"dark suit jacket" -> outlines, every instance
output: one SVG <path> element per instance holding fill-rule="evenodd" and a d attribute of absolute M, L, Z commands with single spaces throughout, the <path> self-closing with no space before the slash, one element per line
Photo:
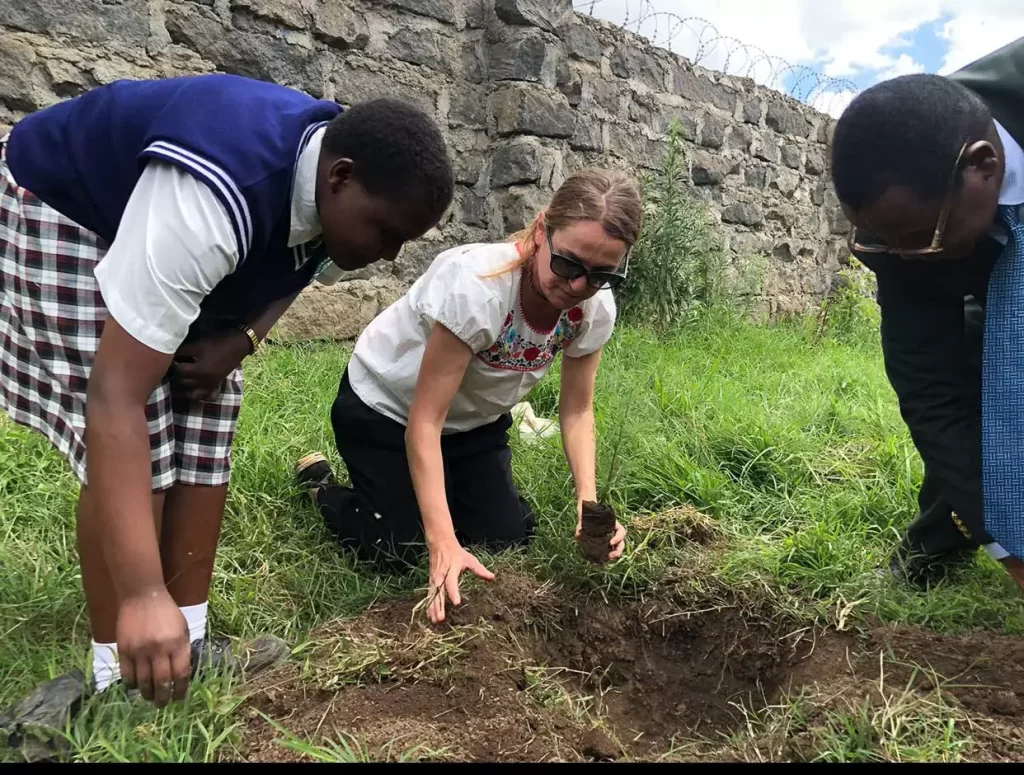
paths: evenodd
<path fill-rule="evenodd" d="M 984 307 L 990 273 L 1003 246 L 987 238 L 971 257 L 954 262 L 908 260 L 886 255 L 858 255 L 858 259 L 876 274 L 882 319 L 881 334 L 886 373 L 899 399 L 901 413 L 929 473 L 939 481 L 943 495 L 979 544 L 992 541 L 984 530 L 981 467 L 981 363 Z M 997 121 L 1024 147 L 1024 37 L 949 76 L 975 91 L 988 105 Z"/>

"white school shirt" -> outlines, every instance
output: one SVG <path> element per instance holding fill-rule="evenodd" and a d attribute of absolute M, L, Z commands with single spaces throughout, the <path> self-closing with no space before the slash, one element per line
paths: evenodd
<path fill-rule="evenodd" d="M 199 313 L 201 303 L 217 284 L 236 269 L 239 257 L 237 243 L 226 208 L 205 183 L 177 166 L 149 160 L 129 199 L 113 242 L 94 272 L 109 313 L 129 334 L 149 348 L 168 355 L 176 352 Z M 293 185 L 289 247 L 305 243 L 322 233 L 315 204 L 315 181 L 324 127 L 315 133 L 297 161 Z"/>
<path fill-rule="evenodd" d="M 474 353 L 458 391 L 451 404 L 443 428 L 444 433 L 464 432 L 495 421 L 521 401 L 546 373 L 560 351 L 573 358 L 597 352 L 611 337 L 617 312 L 611 290 L 603 290 L 570 310 L 564 311 L 552 331 L 539 330 L 523 317 L 520 300 L 522 273 L 521 269 L 486 278 L 518 259 L 517 247 L 509 243 L 467 245 L 442 252 L 403 297 L 375 318 L 359 337 L 348 367 L 351 387 L 358 397 L 372 409 L 402 424 L 406 425 L 426 344 L 435 322 L 444 325 Z"/>

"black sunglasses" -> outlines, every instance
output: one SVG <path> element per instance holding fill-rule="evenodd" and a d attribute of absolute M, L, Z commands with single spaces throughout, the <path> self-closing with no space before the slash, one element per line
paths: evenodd
<path fill-rule="evenodd" d="M 555 251 L 552 241 L 552 233 L 550 227 L 545 225 L 545 232 L 551 256 L 551 268 L 553 273 L 564 280 L 572 281 L 585 276 L 589 286 L 595 289 L 615 288 L 626 279 L 628 271 L 628 250 L 625 260 L 625 265 L 622 272 L 607 270 L 595 270 L 589 269 L 579 260 L 564 255 Z"/>

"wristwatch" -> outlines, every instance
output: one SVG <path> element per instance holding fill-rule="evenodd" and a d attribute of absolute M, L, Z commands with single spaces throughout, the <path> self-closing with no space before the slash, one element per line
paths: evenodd
<path fill-rule="evenodd" d="M 238 329 L 246 335 L 250 342 L 250 355 L 254 355 L 259 349 L 262 343 L 260 339 L 251 327 L 244 325 L 239 325 Z"/>

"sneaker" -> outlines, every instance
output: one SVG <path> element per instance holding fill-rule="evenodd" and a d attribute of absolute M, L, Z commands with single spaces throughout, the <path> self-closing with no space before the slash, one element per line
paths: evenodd
<path fill-rule="evenodd" d="M 201 670 L 204 674 L 211 673 L 219 675 L 236 674 L 244 680 L 248 680 L 261 672 L 277 666 L 285 661 L 291 652 L 285 641 L 274 636 L 264 635 L 242 644 L 236 649 L 227 638 L 205 638 L 191 643 L 192 678 Z"/>
<path fill-rule="evenodd" d="M 926 591 L 935 586 L 953 579 L 973 561 L 975 550 L 954 551 L 940 555 L 928 555 L 921 553 L 912 553 L 898 549 L 890 559 L 889 572 L 899 580 L 921 591 Z"/>
<path fill-rule="evenodd" d="M 335 484 L 336 480 L 331 465 L 321 453 L 312 453 L 305 456 L 296 464 L 295 475 L 298 482 L 303 488 L 312 493 L 322 487 Z"/>

